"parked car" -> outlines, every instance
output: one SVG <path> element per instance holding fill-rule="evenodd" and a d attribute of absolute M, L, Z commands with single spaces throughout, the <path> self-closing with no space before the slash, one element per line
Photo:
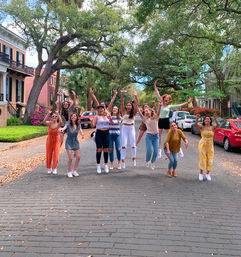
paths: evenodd
<path fill-rule="evenodd" d="M 96 111 L 94 110 L 89 110 L 91 111 L 87 111 L 83 112 L 79 119 L 79 121 L 82 126 L 82 128 L 87 128 L 91 127 L 91 119 L 93 119 L 96 115 Z"/>
<path fill-rule="evenodd" d="M 178 127 L 183 130 L 187 129 L 191 129 L 192 124 L 195 122 L 196 116 L 194 115 L 185 115 L 181 117 L 177 122 Z"/>
<path fill-rule="evenodd" d="M 170 123 L 171 122 L 175 121 L 176 122 L 182 117 L 186 115 L 190 115 L 190 113 L 186 111 L 175 111 L 171 114 L 173 115 L 169 118 Z"/>
<path fill-rule="evenodd" d="M 222 121 L 221 120 L 219 128 L 216 128 L 214 134 L 214 141 L 215 143 L 223 145 L 224 150 L 229 151 L 233 148 L 236 147 L 241 148 L 241 120 L 239 119 L 226 119 Z"/>
<path fill-rule="evenodd" d="M 194 122 L 191 126 L 191 132 L 192 134 L 201 135 L 201 133 L 199 127 L 195 125 L 195 119 Z M 198 119 L 198 123 L 202 124 L 203 122 L 203 118 L 205 117 L 202 117 Z M 215 121 L 213 117 L 211 117 L 212 121 L 212 124 L 215 124 Z M 220 123 L 223 119 L 222 118 L 218 118 L 218 120 Z"/>

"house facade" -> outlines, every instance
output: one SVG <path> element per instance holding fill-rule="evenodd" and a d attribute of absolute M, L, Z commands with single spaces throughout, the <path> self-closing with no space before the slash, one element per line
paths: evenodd
<path fill-rule="evenodd" d="M 7 122 L 7 119 L 13 116 L 19 117 L 23 115 L 26 103 L 25 84 L 25 78 L 34 75 L 34 69 L 25 65 L 26 63 L 26 41 L 11 31 L 1 25 L 0 26 L 0 126 L 6 126 Z"/>
<path fill-rule="evenodd" d="M 54 97 L 55 88 L 56 84 L 56 78 L 57 74 L 56 72 L 51 75 L 51 76 L 45 83 L 41 90 L 40 94 L 38 98 L 37 103 L 39 106 L 43 106 L 47 108 L 50 107 Z M 25 82 L 26 88 L 26 99 L 28 99 L 30 92 L 33 86 L 34 78 L 35 77 L 28 77 Z M 42 69 L 41 74 L 43 73 L 44 69 Z M 35 69 L 34 72 L 35 74 Z"/>

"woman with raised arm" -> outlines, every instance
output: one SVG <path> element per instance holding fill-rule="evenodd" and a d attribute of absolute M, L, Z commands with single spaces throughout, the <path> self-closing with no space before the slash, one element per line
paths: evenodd
<path fill-rule="evenodd" d="M 70 99 L 70 102 L 66 101 L 65 101 L 61 103 L 60 98 L 60 97 L 62 94 L 61 90 L 59 90 L 57 94 L 57 103 L 56 101 L 57 108 L 58 108 L 63 122 L 62 127 L 68 122 L 69 122 L 71 114 L 73 113 L 76 105 L 77 96 L 75 92 L 76 91 L 71 91 L 74 97 L 74 100 Z M 61 142 L 61 146 L 62 145 L 64 138 L 64 133 L 60 133 Z"/>
<path fill-rule="evenodd" d="M 64 127 L 60 129 L 60 132 L 64 133 L 65 130 L 67 130 L 67 138 L 65 144 L 65 148 L 67 152 L 68 158 L 68 166 L 67 177 L 72 178 L 74 175 L 74 177 L 78 177 L 80 175 L 76 172 L 80 159 L 80 148 L 78 139 L 78 135 L 79 131 L 83 140 L 84 136 L 81 126 L 78 121 L 78 117 L 76 113 L 72 113 L 70 117 L 70 122 L 66 123 Z M 75 162 L 72 170 L 73 152 L 74 151 L 75 158 Z"/>
<path fill-rule="evenodd" d="M 104 153 L 104 171 L 109 174 L 108 159 L 108 151 L 110 139 L 109 132 L 110 124 L 114 124 L 110 114 L 107 114 L 103 105 L 98 105 L 97 108 L 97 114 L 92 121 L 92 127 L 96 127 L 95 139 L 96 145 L 96 153 L 97 169 L 97 173 L 100 174 L 101 172 L 101 165 L 100 165 L 102 149 Z"/>
<path fill-rule="evenodd" d="M 107 108 L 105 102 L 101 102 L 100 104 L 96 97 L 93 90 L 92 89 L 91 87 L 90 90 L 90 94 L 91 94 L 96 106 L 103 105 L 105 109 L 108 113 L 111 113 L 112 107 L 117 95 L 118 91 L 116 90 L 115 90 L 112 98 L 110 103 L 109 104 Z"/>
<path fill-rule="evenodd" d="M 147 128 L 144 122 L 142 121 L 139 127 L 139 130 L 136 142 L 136 147 L 137 147 L 143 136 L 147 129 Z M 146 108 L 150 108 L 149 104 L 145 103 L 144 103 L 142 107 L 142 109 L 140 109 L 140 113 L 141 111 L 143 115 L 145 114 L 145 110 Z M 153 103 L 153 108 L 152 108 L 155 113 L 156 110 L 156 104 L 154 100 Z"/>
<path fill-rule="evenodd" d="M 158 158 L 161 158 L 161 136 L 164 128 L 165 129 L 167 133 L 170 127 L 169 116 L 171 109 L 178 108 L 186 105 L 191 102 L 192 102 L 192 98 L 189 97 L 189 99 L 187 102 L 180 104 L 174 105 L 170 105 L 170 103 L 172 100 L 172 99 L 171 95 L 165 94 L 162 96 L 163 102 L 163 104 L 161 109 L 159 121 L 158 125 L 159 129 L 159 149 Z M 154 89 L 159 100 L 160 96 L 160 95 L 156 85 L 158 80 L 156 80 L 154 84 Z"/>
<path fill-rule="evenodd" d="M 116 106 L 115 105 L 112 109 L 111 113 L 111 117 L 113 121 L 113 126 L 111 123 L 109 131 L 110 135 L 109 153 L 110 159 L 110 169 L 113 170 L 114 168 L 114 145 L 115 145 L 117 160 L 118 160 L 117 169 L 120 170 L 121 168 L 121 155 L 120 157 L 121 143 L 120 128 L 121 120 L 120 111 L 118 107 Z"/>
<path fill-rule="evenodd" d="M 216 124 L 212 124 L 212 120 L 210 115 L 205 115 L 203 119 L 203 123 L 202 124 L 198 123 L 198 119 L 200 118 L 200 114 L 196 115 L 195 125 L 199 127 L 200 129 L 202 138 L 199 142 L 198 146 L 199 158 L 199 166 L 200 170 L 199 177 L 199 181 L 203 181 L 204 177 L 203 174 L 203 170 L 206 170 L 206 178 L 208 181 L 212 181 L 211 180 L 210 172 L 212 167 L 214 154 L 213 139 L 214 131 L 219 125 L 218 121 L 217 120 L 217 116 L 215 113 L 214 118 Z"/>
<path fill-rule="evenodd" d="M 62 121 L 61 117 L 58 112 L 58 110 L 54 113 L 52 115 L 49 122 L 48 120 L 50 116 L 51 112 L 51 110 L 50 109 L 48 113 L 45 117 L 42 123 L 48 126 L 48 134 L 46 142 L 46 165 L 48 170 L 48 174 L 52 174 L 57 175 L 57 167 L 59 159 L 60 147 L 61 140 L 60 137 L 59 133 L 59 129 L 62 123 Z"/>
<path fill-rule="evenodd" d="M 176 170 L 178 159 L 178 154 L 180 151 L 181 144 L 181 140 L 182 138 L 185 144 L 185 148 L 189 147 L 188 146 L 188 141 L 185 136 L 181 130 L 177 128 L 177 124 L 175 122 L 171 122 L 171 129 L 168 131 L 164 145 L 164 151 L 167 156 L 169 159 L 169 161 L 167 175 L 170 179 L 173 175 L 173 177 L 177 177 Z"/>
<path fill-rule="evenodd" d="M 123 88 L 121 91 L 121 103 L 122 123 L 121 146 L 121 162 L 123 170 L 125 167 L 126 149 L 128 140 L 129 138 L 129 142 L 131 149 L 131 155 L 133 163 L 133 166 L 136 166 L 136 155 L 135 134 L 135 129 L 134 125 L 135 121 L 135 117 L 137 112 L 132 102 L 128 102 L 125 106 L 124 101 L 124 97 L 125 91 Z M 134 95 L 136 99 L 137 97 L 137 93 L 135 90 Z"/>
<path fill-rule="evenodd" d="M 159 103 L 157 113 L 156 115 L 155 110 L 152 109 L 154 108 L 147 107 L 145 108 L 144 115 L 143 115 L 141 111 L 138 107 L 138 105 L 136 105 L 137 110 L 143 122 L 146 126 L 147 127 L 146 140 L 146 168 L 147 166 L 148 168 L 151 163 L 151 167 L 154 171 L 155 167 L 155 165 L 154 164 L 156 160 L 158 152 L 159 141 L 158 126 L 158 121 L 160 113 L 162 103 L 162 99 L 160 96 Z"/>

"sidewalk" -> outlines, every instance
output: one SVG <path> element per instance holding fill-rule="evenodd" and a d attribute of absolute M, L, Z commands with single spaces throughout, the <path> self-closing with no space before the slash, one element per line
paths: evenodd
<path fill-rule="evenodd" d="M 45 153 L 46 135 L 41 137 L 35 138 L 29 140 L 13 143 L 9 143 L 1 142 L 0 145 L 0 184 L 9 182 L 17 178 L 23 174 L 31 171 L 41 164 L 45 161 Z M 80 136 L 79 140 L 80 142 L 84 141 L 89 138 L 92 131 L 92 129 L 84 129 L 85 140 L 82 140 Z M 61 148 L 61 153 L 65 149 L 64 143 Z"/>

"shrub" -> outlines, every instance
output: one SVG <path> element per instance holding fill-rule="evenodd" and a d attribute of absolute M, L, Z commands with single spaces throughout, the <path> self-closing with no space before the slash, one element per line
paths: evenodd
<path fill-rule="evenodd" d="M 181 109 L 184 111 L 188 111 L 191 112 L 189 113 L 193 115 L 200 114 L 202 116 L 206 115 L 207 114 L 208 114 L 212 116 L 216 113 L 218 115 L 220 115 L 220 111 L 217 109 L 208 108 L 194 107 L 190 107 L 189 108 L 185 108 Z"/>
<path fill-rule="evenodd" d="M 20 125 L 22 123 L 21 118 L 18 118 L 12 117 L 8 119 L 7 120 L 7 126 L 14 125 Z"/>
<path fill-rule="evenodd" d="M 40 107 L 38 111 L 34 111 L 31 121 L 31 124 L 37 126 L 41 125 L 46 115 L 46 109 Z"/>

